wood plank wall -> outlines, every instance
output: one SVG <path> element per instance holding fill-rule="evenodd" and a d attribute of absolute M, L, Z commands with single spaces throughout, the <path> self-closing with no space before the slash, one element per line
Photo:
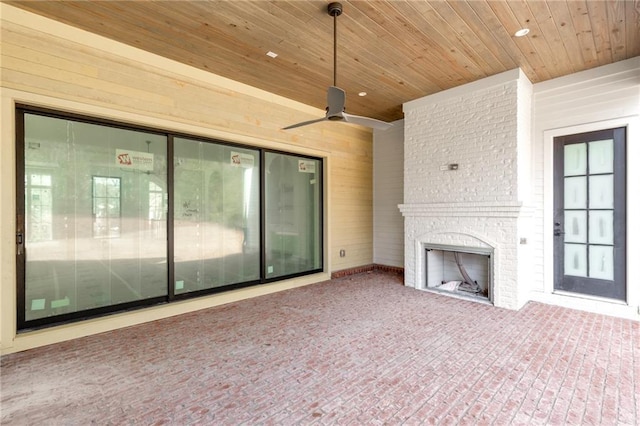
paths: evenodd
<path fill-rule="evenodd" d="M 4 114 L 16 93 L 23 94 L 25 99 L 40 98 L 48 100 L 43 106 L 65 109 L 84 114 L 97 108 L 110 112 L 105 118 L 122 118 L 135 124 L 140 124 L 254 145 L 327 158 L 327 190 L 328 222 L 326 226 L 330 269 L 326 272 L 369 265 L 373 262 L 372 205 L 372 132 L 368 129 L 341 123 L 323 123 L 293 131 L 279 130 L 286 125 L 320 116 L 325 112 L 194 69 L 5 5 L 0 5 L 2 9 L 1 34 L 1 85 L 3 98 L 2 135 L 0 160 L 2 168 L 1 198 L 3 202 L 2 215 L 2 267 L 2 288 L 15 287 L 15 258 L 11 235 L 15 234 L 15 190 L 14 137 L 9 128 L 13 129 L 13 114 Z M 15 298 L 6 296 L 14 293 L 3 290 L 2 309 L 6 314 L 8 307 L 15 313 Z M 345 249 L 346 257 L 339 257 L 339 249 Z"/>
<path fill-rule="evenodd" d="M 400 121 L 392 128 L 383 132 L 377 132 L 374 136 L 374 223 L 374 264 L 379 265 L 404 268 L 404 219 L 397 205 L 404 203 L 404 122 Z"/>

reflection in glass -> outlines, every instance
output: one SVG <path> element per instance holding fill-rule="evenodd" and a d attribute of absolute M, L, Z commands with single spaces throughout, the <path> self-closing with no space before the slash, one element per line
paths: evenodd
<path fill-rule="evenodd" d="M 587 206 L 587 194 L 586 177 L 572 177 L 564 179 L 564 209 L 585 209 Z"/>
<path fill-rule="evenodd" d="M 259 179 L 260 156 L 258 151 L 180 138 L 174 138 L 174 231 L 175 293 L 179 294 L 260 279 L 259 246 L 260 242 Z"/>
<path fill-rule="evenodd" d="M 613 211 L 589 211 L 589 242 L 592 244 L 603 244 L 614 245 L 613 213 Z"/>
<path fill-rule="evenodd" d="M 589 174 L 613 173 L 613 160 L 614 156 L 613 145 L 613 140 L 608 140 L 589 142 Z"/>
<path fill-rule="evenodd" d="M 589 277 L 594 278 L 608 280 L 613 280 L 614 274 L 613 247 L 609 246 L 603 246 L 591 245 L 589 248 Z"/>
<path fill-rule="evenodd" d="M 565 242 L 583 243 L 587 243 L 587 218 L 586 211 L 565 211 L 565 223 L 564 227 L 565 233 Z"/>
<path fill-rule="evenodd" d="M 93 176 L 93 235 L 97 238 L 115 238 L 120 236 L 121 201 L 120 196 L 120 190 L 121 182 L 120 178 L 116 178 Z"/>
<path fill-rule="evenodd" d="M 266 266 L 266 277 L 271 278 L 315 270 L 322 267 L 321 246 L 321 189 L 322 173 L 320 160 L 267 152 L 265 156 L 266 166 L 265 196 L 266 202 Z"/>
<path fill-rule="evenodd" d="M 51 174 L 31 173 L 25 175 L 25 192 L 27 235 L 27 242 L 33 242 L 50 241 L 52 238 L 52 211 Z"/>
<path fill-rule="evenodd" d="M 587 147 L 585 143 L 580 143 L 576 144 L 569 144 L 564 146 L 564 176 L 586 175 L 587 171 L 586 167 L 587 165 Z"/>
<path fill-rule="evenodd" d="M 596 209 L 613 209 L 614 198 L 613 195 L 613 175 L 602 175 L 598 176 L 589 176 L 589 208 Z"/>
<path fill-rule="evenodd" d="M 28 214 L 26 218 L 25 317 L 26 321 L 167 295 L 167 266 L 166 205 L 160 219 L 161 227 L 152 229 L 148 220 L 149 182 L 154 182 L 166 195 L 166 137 L 153 134 L 25 113 L 25 175 L 32 180 L 25 187 L 25 208 L 27 212 L 33 211 L 35 176 L 47 176 L 45 180 L 40 179 L 38 186 L 46 186 L 50 192 L 45 204 L 41 194 L 39 198 L 46 211 L 50 230 L 47 242 L 33 226 L 35 216 Z M 97 236 L 106 236 L 118 238 L 94 238 Z"/>
<path fill-rule="evenodd" d="M 587 254 L 586 245 L 572 244 L 564 244 L 565 275 L 579 276 L 583 277 L 587 277 Z"/>

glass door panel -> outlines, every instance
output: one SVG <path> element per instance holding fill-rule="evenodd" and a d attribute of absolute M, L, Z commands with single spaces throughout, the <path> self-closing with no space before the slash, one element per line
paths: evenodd
<path fill-rule="evenodd" d="M 174 228 L 175 294 L 194 292 L 232 284 L 252 281 L 260 279 L 260 235 L 259 180 L 260 158 L 259 151 L 182 138 L 174 138 Z"/>
<path fill-rule="evenodd" d="M 151 234 L 147 215 L 148 185 L 152 181 L 166 194 L 166 136 L 54 117 L 24 113 L 24 173 L 25 249 L 23 254 L 24 268 L 24 316 L 19 315 L 19 322 L 26 322 L 165 296 L 167 292 L 167 267 L 166 204 L 159 218 L 163 226 Z M 129 159 L 122 163 L 123 155 Z"/>
<path fill-rule="evenodd" d="M 614 195 L 613 174 L 589 176 L 589 209 L 613 209 L 614 205 Z"/>
<path fill-rule="evenodd" d="M 565 194 L 564 203 L 565 207 L 569 209 L 582 209 L 586 208 L 587 202 L 587 183 L 585 177 L 568 177 L 564 179 L 564 196 Z"/>
<path fill-rule="evenodd" d="M 586 211 L 565 211 L 565 242 L 572 243 L 587 243 L 587 216 Z"/>
<path fill-rule="evenodd" d="M 572 145 L 568 145 L 564 147 L 564 176 L 586 175 L 587 159 L 586 144 L 574 144 Z"/>
<path fill-rule="evenodd" d="M 267 152 L 265 156 L 265 224 L 265 277 L 272 278 L 296 274 L 322 269 L 322 236 L 321 232 L 322 204 L 322 165 L 321 160 L 277 153 Z"/>
<path fill-rule="evenodd" d="M 596 211 L 589 211 L 589 242 L 592 244 L 614 245 L 614 216 L 613 211 Z"/>

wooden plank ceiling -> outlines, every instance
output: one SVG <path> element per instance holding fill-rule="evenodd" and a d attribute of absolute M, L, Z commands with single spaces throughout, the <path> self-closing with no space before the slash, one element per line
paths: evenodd
<path fill-rule="evenodd" d="M 347 112 L 389 121 L 402 118 L 402 103 L 518 67 L 535 83 L 640 55 L 640 1 L 555 0 L 463 1 L 345 1 L 341 1 L 344 11 L 337 19 L 338 47 L 337 85 L 347 92 Z M 328 1 L 4 1 L 9 4 L 246 84 L 324 109 L 327 86 L 333 84 L 333 18 L 327 14 Z M 528 36 L 517 38 L 513 33 L 522 28 L 530 28 Z M 270 51 L 277 53 L 276 59 L 265 55 Z M 359 97 L 358 92 L 367 92 L 367 96 Z"/>

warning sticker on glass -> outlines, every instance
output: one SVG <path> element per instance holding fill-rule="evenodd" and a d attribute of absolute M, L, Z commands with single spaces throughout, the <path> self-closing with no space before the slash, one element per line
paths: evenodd
<path fill-rule="evenodd" d="M 298 160 L 298 171 L 302 173 L 315 173 L 316 171 L 316 165 L 315 161 L 303 160 Z"/>
<path fill-rule="evenodd" d="M 145 171 L 154 171 L 154 154 L 152 153 L 141 152 L 128 150 L 116 149 L 115 164 L 120 167 Z"/>
<path fill-rule="evenodd" d="M 230 158 L 231 165 L 235 167 L 250 168 L 254 168 L 254 156 L 250 154 L 236 152 L 232 151 Z"/>

